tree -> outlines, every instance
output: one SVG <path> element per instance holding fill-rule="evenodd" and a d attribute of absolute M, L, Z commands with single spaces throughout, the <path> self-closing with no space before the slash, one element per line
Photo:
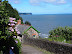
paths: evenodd
<path fill-rule="evenodd" d="M 31 23 L 27 21 L 24 23 L 27 25 L 31 25 Z"/>
<path fill-rule="evenodd" d="M 3 1 L 2 3 L 5 4 L 5 2 L 7 2 L 6 5 L 8 6 L 4 8 L 6 9 L 4 10 L 8 11 L 8 16 L 11 17 L 18 19 L 17 20 L 21 19 L 21 23 L 23 24 L 23 20 L 22 17 L 19 16 L 18 11 L 11 6 L 8 2 L 8 1 Z"/>

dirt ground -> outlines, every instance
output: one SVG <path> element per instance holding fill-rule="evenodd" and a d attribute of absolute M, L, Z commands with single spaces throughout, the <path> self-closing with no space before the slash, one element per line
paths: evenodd
<path fill-rule="evenodd" d="M 33 47 L 28 45 L 22 44 L 22 54 L 45 54 L 43 52 Z"/>

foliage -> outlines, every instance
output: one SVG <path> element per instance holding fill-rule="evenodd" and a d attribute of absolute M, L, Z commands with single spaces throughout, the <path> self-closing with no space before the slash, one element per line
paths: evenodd
<path fill-rule="evenodd" d="M 68 26 L 64 27 L 59 27 L 55 29 L 50 31 L 49 33 L 50 35 L 48 39 L 48 40 L 59 41 L 59 42 L 71 43 L 71 41 L 69 40 L 72 40 L 72 27 L 66 27 Z M 70 41 L 70 42 L 69 42 L 69 41 Z"/>
<path fill-rule="evenodd" d="M 18 43 L 17 42 L 17 46 L 19 49 L 19 54 L 21 54 L 21 46 L 22 48 L 21 43 L 19 40 L 20 39 L 17 39 Z"/>
<path fill-rule="evenodd" d="M 8 0 L 6 5 L 8 6 L 4 8 L 6 9 L 4 10 L 8 11 L 8 16 L 11 17 L 18 19 L 17 20 L 21 19 L 21 23 L 23 24 L 23 19 L 19 16 L 18 11 L 11 6 L 8 2 Z M 6 1 L 3 1 L 2 4 L 5 4 Z"/>
<path fill-rule="evenodd" d="M 25 24 L 30 25 L 31 25 L 31 23 L 27 21 L 25 21 Z"/>
<path fill-rule="evenodd" d="M 3 51 L 3 53 L 5 53 L 5 54 L 9 54 L 9 50 L 12 49 L 15 54 L 20 54 L 21 52 L 19 52 L 20 51 L 21 43 L 18 40 L 16 40 L 16 38 L 13 38 L 14 35 L 17 36 L 17 33 L 15 31 L 13 32 L 11 31 L 9 32 L 9 29 L 8 29 L 9 28 L 9 24 L 10 22 L 9 22 L 10 20 L 9 20 L 9 17 L 8 14 L 9 14 L 9 10 L 6 10 L 7 7 L 9 7 L 7 5 L 8 4 L 8 1 L 4 1 L 4 2 L 2 2 L 2 5 L 0 6 L 0 51 Z M 14 49 L 11 48 L 14 47 Z M 14 20 L 13 22 L 15 22 Z M 14 27 L 13 27 L 14 28 Z M 19 32 L 18 32 L 19 33 Z M 15 34 L 14 33 L 15 33 Z M 18 43 L 17 43 L 18 42 Z"/>
<path fill-rule="evenodd" d="M 6 10 L 5 12 L 5 9 L 6 5 L 4 3 L 1 7 L 0 5 L 0 52 L 2 50 L 3 52 L 6 47 L 7 49 L 7 46 L 5 46 L 6 42 L 7 39 L 10 34 L 9 33 L 7 29 L 7 26 L 9 18 L 7 15 L 8 14 Z M 7 32 L 8 32 L 8 33 L 7 34 Z M 8 53 L 8 52 L 7 51 L 7 53 Z"/>
<path fill-rule="evenodd" d="M 16 54 L 21 54 L 21 43 L 18 39 L 14 39 L 18 41 L 17 45 L 13 40 L 14 43 L 10 44 L 14 47 L 13 52 Z"/>
<path fill-rule="evenodd" d="M 41 39 L 40 35 L 39 38 L 40 39 Z"/>

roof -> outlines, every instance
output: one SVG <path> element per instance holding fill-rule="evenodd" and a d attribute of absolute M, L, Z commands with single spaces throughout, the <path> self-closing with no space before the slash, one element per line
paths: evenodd
<path fill-rule="evenodd" d="M 23 25 L 16 25 L 16 26 L 20 32 L 21 34 L 31 26 Z"/>
<path fill-rule="evenodd" d="M 16 26 L 22 35 L 23 32 L 27 32 L 30 28 L 32 28 L 39 33 L 41 33 L 32 26 L 24 25 L 16 25 Z"/>
<path fill-rule="evenodd" d="M 31 26 L 25 31 L 23 32 L 27 32 L 30 28 L 32 28 L 39 33 L 41 33 L 37 30 L 32 26 Z"/>

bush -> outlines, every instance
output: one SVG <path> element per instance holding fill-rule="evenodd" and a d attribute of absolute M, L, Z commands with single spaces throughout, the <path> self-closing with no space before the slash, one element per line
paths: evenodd
<path fill-rule="evenodd" d="M 27 25 L 31 25 L 31 23 L 27 21 L 24 23 Z"/>
<path fill-rule="evenodd" d="M 50 31 L 49 34 L 50 34 L 50 38 L 54 38 L 57 39 L 55 38 L 66 39 L 68 42 L 68 40 L 72 40 L 72 27 L 66 27 L 68 26 L 64 27 L 59 27 L 55 29 Z"/>

